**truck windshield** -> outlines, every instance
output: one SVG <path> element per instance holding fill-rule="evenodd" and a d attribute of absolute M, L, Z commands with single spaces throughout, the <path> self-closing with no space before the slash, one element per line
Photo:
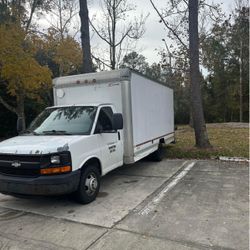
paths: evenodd
<path fill-rule="evenodd" d="M 32 122 L 30 126 L 26 132 L 31 133 L 35 135 L 89 135 L 93 124 L 97 108 L 92 106 L 75 106 L 71 107 L 50 108 L 45 110 Z"/>

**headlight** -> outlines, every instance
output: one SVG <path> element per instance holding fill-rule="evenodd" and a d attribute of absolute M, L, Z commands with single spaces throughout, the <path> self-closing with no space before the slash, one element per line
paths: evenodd
<path fill-rule="evenodd" d="M 59 155 L 55 155 L 50 157 L 52 158 L 50 160 L 52 164 L 60 164 L 60 156 Z"/>
<path fill-rule="evenodd" d="M 62 174 L 67 173 L 72 171 L 72 168 L 71 155 L 69 151 L 64 151 L 66 152 L 60 152 L 46 155 L 42 157 L 41 158 L 41 164 L 40 173 L 41 175 L 45 175 Z"/>

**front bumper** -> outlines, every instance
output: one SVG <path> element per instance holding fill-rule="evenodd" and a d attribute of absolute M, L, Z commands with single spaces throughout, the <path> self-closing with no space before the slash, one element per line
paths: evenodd
<path fill-rule="evenodd" d="M 17 177 L 0 174 L 0 192 L 6 194 L 13 194 L 34 195 L 57 195 L 68 194 L 73 192 L 77 190 L 79 184 L 80 178 L 80 174 L 82 173 L 78 170 L 65 174 L 49 176 L 42 176 L 33 178 L 21 177 Z"/>

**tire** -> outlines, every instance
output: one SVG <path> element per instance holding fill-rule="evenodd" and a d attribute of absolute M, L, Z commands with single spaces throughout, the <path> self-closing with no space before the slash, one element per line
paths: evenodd
<path fill-rule="evenodd" d="M 82 170 L 80 181 L 78 189 L 75 194 L 76 201 L 82 204 L 87 204 L 95 200 L 98 194 L 100 186 L 100 174 L 99 170 L 96 166 L 92 165 L 88 166 Z"/>
<path fill-rule="evenodd" d="M 151 154 L 151 159 L 154 161 L 158 162 L 162 161 L 164 152 L 162 143 L 159 143 L 158 149 L 154 152 Z"/>

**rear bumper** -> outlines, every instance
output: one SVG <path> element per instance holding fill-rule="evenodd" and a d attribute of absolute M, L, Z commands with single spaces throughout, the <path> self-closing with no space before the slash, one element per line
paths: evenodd
<path fill-rule="evenodd" d="M 0 174 L 0 192 L 6 194 L 13 194 L 36 195 L 57 195 L 68 194 L 73 192 L 77 190 L 79 184 L 80 178 L 80 170 L 77 170 L 70 173 L 58 175 L 48 176 L 42 176 L 34 178 L 17 177 L 4 175 Z"/>

